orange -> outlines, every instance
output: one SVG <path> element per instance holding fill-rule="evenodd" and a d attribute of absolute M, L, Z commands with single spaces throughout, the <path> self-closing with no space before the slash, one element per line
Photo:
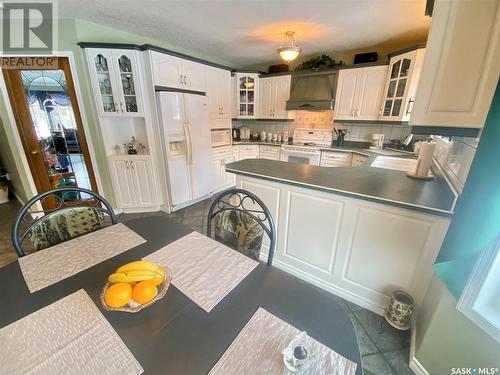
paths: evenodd
<path fill-rule="evenodd" d="M 142 304 L 146 304 L 153 300 L 156 296 L 158 292 L 155 284 L 154 280 L 145 280 L 138 283 L 134 288 L 132 293 L 132 297 L 137 303 Z"/>
<path fill-rule="evenodd" d="M 130 284 L 123 282 L 119 282 L 121 283 L 116 283 L 109 286 L 106 290 L 104 296 L 105 303 L 110 307 L 115 308 L 120 308 L 128 303 L 132 296 L 132 288 Z"/>

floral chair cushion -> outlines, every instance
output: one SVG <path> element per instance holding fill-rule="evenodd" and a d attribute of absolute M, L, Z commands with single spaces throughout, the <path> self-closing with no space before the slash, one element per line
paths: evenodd
<path fill-rule="evenodd" d="M 225 210 L 217 213 L 214 218 L 215 223 L 214 228 L 215 240 L 222 243 L 251 258 L 258 260 L 260 253 L 264 231 L 260 224 L 246 212 L 239 210 Z"/>
<path fill-rule="evenodd" d="M 84 234 L 103 228 L 103 213 L 94 207 L 74 207 L 72 208 L 65 208 L 48 215 L 33 226 L 30 233 L 30 239 L 34 250 L 40 250 L 66 241 Z"/>

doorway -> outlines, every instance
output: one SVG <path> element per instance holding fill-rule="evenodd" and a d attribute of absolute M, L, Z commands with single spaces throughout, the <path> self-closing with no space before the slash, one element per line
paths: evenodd
<path fill-rule="evenodd" d="M 57 57 L 57 67 L 29 69 L 15 68 L 3 69 L 4 78 L 24 150 L 38 193 L 45 192 L 58 187 L 82 187 L 97 192 L 97 186 L 82 122 L 81 113 L 77 102 L 75 87 L 72 77 L 68 57 Z M 76 195 L 74 199 L 85 199 Z"/>

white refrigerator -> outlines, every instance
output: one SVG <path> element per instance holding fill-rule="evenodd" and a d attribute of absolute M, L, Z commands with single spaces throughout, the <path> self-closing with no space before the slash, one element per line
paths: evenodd
<path fill-rule="evenodd" d="M 214 180 L 212 164 L 212 157 L 211 138 L 207 100 L 207 96 L 175 92 L 157 92 L 157 98 L 163 154 L 165 161 L 170 207 L 174 212 L 178 206 L 183 207 L 194 201 L 211 193 L 214 187 Z"/>

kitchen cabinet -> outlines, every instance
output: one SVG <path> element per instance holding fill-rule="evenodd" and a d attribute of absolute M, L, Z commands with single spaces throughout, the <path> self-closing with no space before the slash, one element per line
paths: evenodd
<path fill-rule="evenodd" d="M 234 104 L 235 102 L 235 113 L 237 118 L 256 118 L 258 114 L 259 90 L 259 75 L 252 73 L 236 73 L 234 77 L 235 97 Z"/>
<path fill-rule="evenodd" d="M 244 144 L 240 145 L 237 145 L 233 146 L 233 150 L 235 161 L 237 161 L 247 159 L 258 158 L 259 156 L 259 146 L 257 145 L 251 145 Z"/>
<path fill-rule="evenodd" d="M 324 151 L 323 151 L 322 150 L 321 155 L 320 166 L 327 167 L 338 167 L 351 166 L 352 162 L 352 154 L 350 153 Z"/>
<path fill-rule="evenodd" d="M 231 146 L 224 147 L 213 148 L 213 168 L 215 180 L 214 192 L 226 189 L 235 185 L 235 175 L 231 173 L 227 173 L 225 170 L 225 165 L 233 162 L 233 155 Z"/>
<path fill-rule="evenodd" d="M 412 51 L 391 57 L 380 111 L 380 120 L 399 121 L 409 121 L 412 110 L 425 53 L 425 48 L 419 48 Z"/>
<path fill-rule="evenodd" d="M 381 102 L 388 69 L 386 65 L 376 66 L 363 68 L 345 69 L 340 70 L 337 88 L 334 115 L 334 120 L 377 120 L 379 116 Z"/>
<path fill-rule="evenodd" d="M 127 209 L 157 207 L 156 191 L 153 174 L 151 159 L 149 155 L 109 155 L 108 159 L 114 193 L 115 193 L 116 204 L 118 208 Z"/>
<path fill-rule="evenodd" d="M 352 166 L 360 166 L 364 164 L 368 158 L 367 156 L 352 153 Z"/>
<path fill-rule="evenodd" d="M 333 193 L 319 191 L 296 186 L 290 184 L 237 175 L 236 186 L 249 191 L 260 197 L 269 209 L 276 223 L 277 237 L 273 265 L 302 279 L 380 314 L 384 311 L 389 302 L 391 292 L 398 289 L 405 290 L 413 296 L 417 305 L 422 302 L 432 275 L 432 265 L 444 239 L 450 219 L 439 215 L 428 214 Z M 268 244 L 263 244 L 261 259 L 267 258 Z"/>
<path fill-rule="evenodd" d="M 288 117 L 286 109 L 286 103 L 289 98 L 290 93 L 291 75 L 282 75 L 284 76 L 279 76 L 264 78 L 261 77 L 259 81 L 259 93 L 260 103 L 259 107 L 260 113 L 260 117 L 278 119 L 287 119 Z"/>
<path fill-rule="evenodd" d="M 86 53 L 94 94 L 98 111 L 100 116 L 121 117 L 143 117 L 143 108 L 141 92 L 141 86 L 139 80 L 137 51 L 131 50 L 108 49 L 87 48 Z"/>
<path fill-rule="evenodd" d="M 155 86 L 159 86 L 182 89 L 196 91 L 205 92 L 206 88 L 205 75 L 205 65 L 155 51 L 151 51 L 151 60 L 153 76 L 153 81 Z"/>
<path fill-rule="evenodd" d="M 231 128 L 231 75 L 230 71 L 207 66 L 205 71 L 206 75 L 206 93 L 208 101 L 210 124 L 211 129 L 224 128 Z"/>
<path fill-rule="evenodd" d="M 280 146 L 276 146 L 260 145 L 259 148 L 259 157 L 263 159 L 278 160 L 280 160 L 280 150 L 281 150 Z"/>
<path fill-rule="evenodd" d="M 427 43 L 427 49 L 410 124 L 416 126 L 471 128 L 479 129 L 483 127 L 497 85 L 500 69 L 500 2 L 495 0 L 487 1 L 450 1 L 436 0 Z"/>

